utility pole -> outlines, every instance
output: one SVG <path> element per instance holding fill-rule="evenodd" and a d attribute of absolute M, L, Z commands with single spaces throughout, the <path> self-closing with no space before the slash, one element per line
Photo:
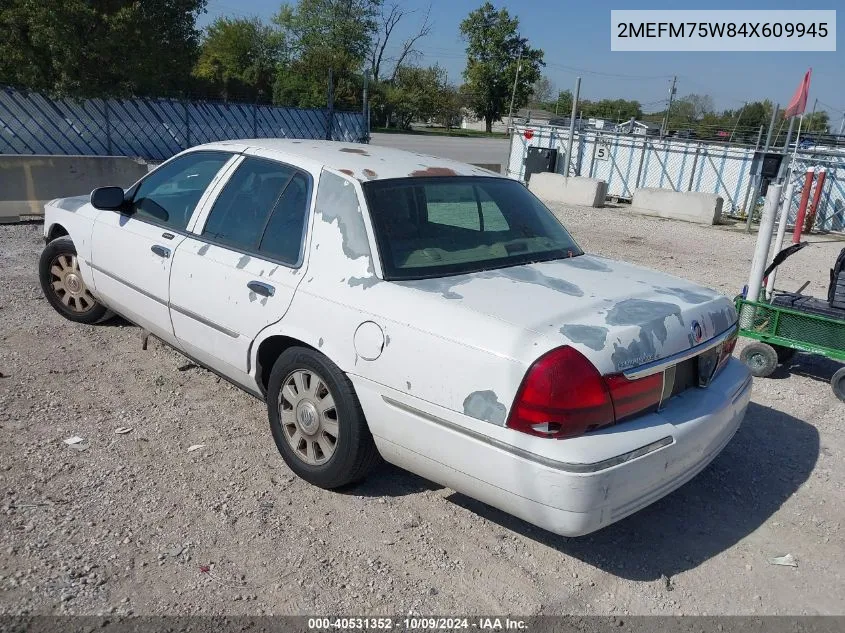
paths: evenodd
<path fill-rule="evenodd" d="M 369 80 L 369 70 L 365 70 L 364 74 L 363 83 L 362 110 L 362 114 L 366 130 L 365 135 L 366 142 L 369 142 L 370 137 L 369 120 L 368 84 Z"/>
<path fill-rule="evenodd" d="M 844 113 L 840 127 L 839 133 L 841 136 L 844 132 L 845 134 L 845 115 Z"/>
<path fill-rule="evenodd" d="M 521 67 L 521 63 L 522 47 L 520 49 L 517 61 L 517 65 L 510 104 L 507 131 L 510 132 L 512 128 L 513 108 L 514 107 L 515 93 L 517 86 L 519 71 Z"/>
<path fill-rule="evenodd" d="M 739 114 L 735 123 L 732 131 L 729 138 L 729 142 L 731 142 L 735 132 L 738 126 L 739 120 L 740 120 L 746 106 L 747 106 L 747 102 L 744 102 L 743 106 Z"/>
<path fill-rule="evenodd" d="M 580 92 L 581 77 L 577 77 L 573 97 L 572 109 L 570 118 L 569 135 L 565 157 L 564 168 L 564 176 L 568 178 L 569 174 L 575 130 L 575 119 L 577 112 L 578 103 Z"/>
<path fill-rule="evenodd" d="M 750 233 L 753 217 L 753 212 L 756 207 L 757 202 L 762 183 L 762 160 L 760 160 L 757 166 L 757 173 L 753 175 L 754 179 L 753 189 L 754 197 L 751 202 L 751 208 L 745 207 L 747 216 L 745 233 Z M 779 112 L 779 104 L 775 104 L 773 111 L 763 152 L 768 152 L 771 144 L 773 132 Z"/>
<path fill-rule="evenodd" d="M 669 123 L 669 117 L 672 105 L 676 91 L 676 85 L 677 77 L 673 76 L 669 93 L 667 109 L 663 120 L 663 124 L 661 130 L 661 136 L 665 136 L 666 134 Z"/>
<path fill-rule="evenodd" d="M 560 89 L 558 95 L 557 100 L 555 106 L 555 113 L 556 117 L 558 115 L 560 100 L 562 92 Z M 843 125 L 845 125 L 845 118 L 843 118 Z"/>

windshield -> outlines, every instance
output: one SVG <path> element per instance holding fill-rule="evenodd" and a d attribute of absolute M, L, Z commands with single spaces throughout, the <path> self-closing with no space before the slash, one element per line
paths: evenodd
<path fill-rule="evenodd" d="M 583 253 L 566 230 L 546 207 L 519 182 L 503 178 L 481 177 L 432 177 L 391 179 L 367 182 L 363 185 L 386 280 L 431 278 L 576 256 Z"/>

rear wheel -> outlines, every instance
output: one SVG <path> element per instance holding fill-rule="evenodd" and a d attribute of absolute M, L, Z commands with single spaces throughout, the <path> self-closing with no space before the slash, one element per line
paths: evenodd
<path fill-rule="evenodd" d="M 754 377 L 766 377 L 773 373 L 778 364 L 778 358 L 777 353 L 773 347 L 765 343 L 759 342 L 755 342 L 744 347 L 740 355 L 740 359 L 748 368 Z"/>
<path fill-rule="evenodd" d="M 842 367 L 834 374 L 831 380 L 831 385 L 834 393 L 841 401 L 845 402 L 845 367 Z"/>
<path fill-rule="evenodd" d="M 74 322 L 92 324 L 99 322 L 109 315 L 108 309 L 96 300 L 87 287 L 81 275 L 76 249 L 70 237 L 64 236 L 50 242 L 42 252 L 39 262 L 39 279 L 45 297 L 58 313 Z"/>
<path fill-rule="evenodd" d="M 353 386 L 345 374 L 327 358 L 314 350 L 302 347 L 295 347 L 284 351 L 274 365 L 268 384 L 267 401 L 271 431 L 278 450 L 292 471 L 309 483 L 323 488 L 332 489 L 363 479 L 378 460 L 378 453 Z"/>

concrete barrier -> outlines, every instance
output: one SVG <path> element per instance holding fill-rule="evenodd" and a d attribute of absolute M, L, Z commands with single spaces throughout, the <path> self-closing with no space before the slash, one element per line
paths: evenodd
<path fill-rule="evenodd" d="M 677 192 L 669 189 L 653 188 L 641 188 L 634 191 L 630 212 L 641 214 L 708 225 L 718 224 L 721 218 L 723 198 L 713 193 L 692 192 Z"/>
<path fill-rule="evenodd" d="M 532 174 L 529 183 L 529 190 L 542 200 L 552 202 L 594 207 L 603 207 L 607 190 L 607 185 L 605 181 L 584 177 L 572 177 L 567 178 L 560 174 L 548 172 Z"/>
<path fill-rule="evenodd" d="M 0 222 L 13 222 L 43 216 L 43 205 L 54 198 L 88 194 L 97 187 L 111 185 L 130 186 L 149 171 L 145 162 L 125 157 L 15 155 L 0 155 Z"/>

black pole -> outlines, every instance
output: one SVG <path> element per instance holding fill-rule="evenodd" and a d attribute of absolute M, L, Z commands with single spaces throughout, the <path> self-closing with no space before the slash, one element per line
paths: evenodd
<path fill-rule="evenodd" d="M 327 107 L 327 119 L 326 140 L 332 140 L 332 133 L 334 113 L 334 98 L 333 75 L 332 69 L 329 69 L 328 80 Z"/>
<path fill-rule="evenodd" d="M 104 108 L 105 122 L 107 141 L 107 155 L 113 155 L 112 146 L 111 132 L 110 117 L 110 108 L 108 99 L 104 99 Z"/>

